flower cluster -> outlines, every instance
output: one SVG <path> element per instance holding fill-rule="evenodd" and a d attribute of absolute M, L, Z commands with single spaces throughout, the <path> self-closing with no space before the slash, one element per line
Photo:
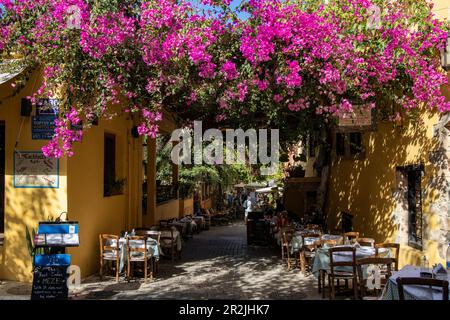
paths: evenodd
<path fill-rule="evenodd" d="M 71 112 L 60 112 L 53 140 L 44 149 L 47 155 L 59 157 L 72 154 L 72 144 L 82 137 L 71 129 L 79 114 L 86 118 L 113 117 L 112 106 L 122 105 L 124 111 L 135 113 L 142 119 L 137 131 L 142 135 L 157 136 L 162 106 L 188 120 L 201 116 L 218 121 L 236 124 L 247 119 L 264 118 L 284 124 L 293 113 L 323 118 L 325 123 L 336 114 L 351 113 L 356 103 L 383 109 L 382 98 L 387 98 L 408 111 L 424 107 L 442 112 L 450 111 L 450 104 L 440 92 L 449 79 L 440 69 L 437 50 L 442 49 L 448 33 L 443 24 L 434 18 L 428 0 L 416 0 L 413 11 L 409 0 L 390 2 L 375 0 L 331 0 L 325 5 L 320 1 L 250 0 L 235 9 L 230 0 L 201 0 L 208 10 L 188 0 L 130 0 L 111 3 L 106 0 L 93 1 L 81 0 L 0 0 L 5 12 L 0 21 L 0 52 L 14 52 L 23 56 L 28 65 L 43 65 L 45 79 L 33 97 L 53 96 L 60 92 L 68 97 L 60 108 Z M 373 25 L 372 6 L 383 3 L 378 25 Z"/>
<path fill-rule="evenodd" d="M 79 125 L 81 121 L 75 108 L 69 111 L 64 119 L 55 119 L 55 135 L 47 145 L 42 148 L 43 153 L 47 157 L 51 157 L 60 158 L 66 154 L 69 157 L 73 155 L 72 147 L 74 142 L 78 142 L 82 140 L 83 132 L 80 130 L 76 130 L 72 127 L 75 125 Z"/>

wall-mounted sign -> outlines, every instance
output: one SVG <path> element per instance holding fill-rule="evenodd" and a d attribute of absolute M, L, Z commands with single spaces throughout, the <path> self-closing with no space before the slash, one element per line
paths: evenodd
<path fill-rule="evenodd" d="M 21 152 L 14 152 L 14 188 L 59 188 L 59 159 L 45 157 L 42 152 L 28 151 Z"/>
<path fill-rule="evenodd" d="M 39 117 L 35 116 L 37 117 L 32 117 L 32 139 L 35 140 L 51 140 L 54 134 L 55 126 L 55 117 Z"/>
<path fill-rule="evenodd" d="M 371 109 L 365 106 L 359 107 L 355 106 L 353 109 L 353 113 L 349 113 L 338 116 L 338 128 L 341 130 L 354 130 L 358 131 L 375 130 L 375 109 Z"/>
<path fill-rule="evenodd" d="M 55 119 L 57 118 L 58 110 L 58 100 L 54 99 L 39 99 L 36 104 L 36 116 L 32 117 L 32 140 L 51 140 L 54 134 L 55 124 Z"/>
<path fill-rule="evenodd" d="M 58 107 L 59 107 L 57 99 L 38 99 L 36 103 L 36 116 L 50 116 L 55 117 L 58 113 Z"/>

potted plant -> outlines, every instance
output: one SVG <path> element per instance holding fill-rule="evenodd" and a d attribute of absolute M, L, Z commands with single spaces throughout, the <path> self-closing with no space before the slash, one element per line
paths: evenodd
<path fill-rule="evenodd" d="M 105 196 L 111 196 L 123 194 L 123 190 L 126 180 L 127 179 L 113 179 L 105 184 L 105 188 L 104 192 Z"/>

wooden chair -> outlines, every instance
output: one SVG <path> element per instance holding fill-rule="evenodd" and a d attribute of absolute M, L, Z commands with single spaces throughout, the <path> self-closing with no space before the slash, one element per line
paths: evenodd
<path fill-rule="evenodd" d="M 375 244 L 375 256 L 378 257 L 380 256 L 379 251 L 380 248 L 386 248 L 390 250 L 394 249 L 393 250 L 396 252 L 392 254 L 392 251 L 391 253 L 391 258 L 393 258 L 395 262 L 394 263 L 394 270 L 398 272 L 399 260 L 400 244 L 396 243 L 383 243 L 379 244 Z"/>
<path fill-rule="evenodd" d="M 288 270 L 289 272 L 292 268 L 291 253 L 291 247 L 292 247 L 291 243 L 292 239 L 294 236 L 294 232 L 291 230 L 287 229 L 282 232 L 282 259 L 283 261 L 285 256 L 286 258 Z M 294 262 L 296 253 L 294 251 Z"/>
<path fill-rule="evenodd" d="M 401 300 L 405 300 L 404 289 L 404 285 L 418 285 L 442 288 L 442 298 L 445 302 L 449 300 L 449 282 L 445 280 L 441 280 L 428 278 L 420 278 L 398 277 L 396 280 L 398 289 L 399 299 Z"/>
<path fill-rule="evenodd" d="M 144 266 L 144 281 L 147 282 L 147 278 L 149 271 L 151 280 L 153 277 L 152 256 L 148 254 L 147 241 L 147 237 L 139 236 L 127 236 L 127 259 L 128 257 L 127 266 L 127 278 L 130 282 L 132 270 L 131 269 L 132 263 L 142 262 Z M 130 241 L 134 242 L 130 246 Z M 142 243 L 143 248 L 139 244 Z"/>
<path fill-rule="evenodd" d="M 174 231 L 172 227 L 161 227 L 160 231 L 162 232 L 161 236 L 160 237 L 160 244 L 163 249 L 166 250 L 170 253 L 171 260 L 174 261 L 177 254 L 177 246 L 176 242 L 174 238 Z"/>
<path fill-rule="evenodd" d="M 371 247 L 373 248 L 375 244 L 375 240 L 372 238 L 357 238 L 356 241 L 360 246 Z"/>
<path fill-rule="evenodd" d="M 300 254 L 300 260 L 301 270 L 305 275 L 307 271 L 311 266 L 311 262 L 314 258 L 315 257 L 316 245 L 315 243 L 311 244 L 306 244 L 305 241 L 306 238 L 320 238 L 321 234 L 316 233 L 312 232 L 313 233 L 309 233 L 303 234 L 302 238 L 303 242 L 302 247 Z"/>
<path fill-rule="evenodd" d="M 283 234 L 286 232 L 290 233 L 294 233 L 296 229 L 291 226 L 285 226 L 280 229 L 280 234 L 281 252 L 282 260 L 284 261 L 286 257 L 286 249 L 285 243 L 283 240 Z"/>
<path fill-rule="evenodd" d="M 330 299 L 335 299 L 336 289 L 335 281 L 338 281 L 338 289 L 339 287 L 339 280 L 343 279 L 346 283 L 346 288 L 348 285 L 348 280 L 352 280 L 354 300 L 358 298 L 357 278 L 356 261 L 356 248 L 352 247 L 337 247 L 329 249 L 330 264 L 330 272 L 328 276 L 328 280 L 330 288 Z M 335 253 L 341 253 L 343 252 L 351 252 L 350 259 L 345 261 L 335 261 L 334 256 Z M 339 271 L 335 269 L 342 267 L 347 267 L 351 268 L 351 271 Z"/>
<path fill-rule="evenodd" d="M 327 274 L 327 270 L 319 270 L 318 285 L 318 289 L 319 293 L 322 293 L 322 297 L 325 298 L 325 290 L 326 288 L 325 283 Z M 330 239 L 326 240 L 322 239 L 321 240 L 317 240 L 315 243 L 315 250 L 316 252 L 318 248 L 323 248 L 326 246 L 327 248 L 334 247 L 337 245 L 337 241 L 335 240 Z"/>
<path fill-rule="evenodd" d="M 106 234 L 100 234 L 99 238 L 100 244 L 100 279 L 103 280 L 103 273 L 104 261 L 108 261 L 112 264 L 115 263 L 116 282 L 120 281 L 119 280 L 120 259 L 120 255 L 119 236 Z M 109 244 L 114 243 L 114 246 Z"/>
<path fill-rule="evenodd" d="M 364 300 L 370 300 L 377 299 L 381 293 L 382 289 L 387 283 L 391 275 L 392 267 L 391 267 L 395 260 L 391 258 L 374 258 L 369 258 L 359 259 L 356 261 L 358 274 L 358 278 L 360 289 L 360 297 Z M 378 267 L 380 272 L 380 288 L 376 288 L 371 292 L 367 286 L 367 278 L 364 278 L 363 269 L 365 267 L 369 267 L 370 265 L 374 265 Z M 386 270 L 386 272 L 381 273 L 381 270 Z M 372 293 L 372 295 L 368 294 Z"/>
<path fill-rule="evenodd" d="M 357 241 L 356 240 L 358 237 L 359 239 L 359 232 L 347 232 L 342 234 L 343 238 L 344 244 L 346 239 L 347 239 L 351 242 Z"/>
<path fill-rule="evenodd" d="M 142 228 L 142 230 L 135 230 L 137 236 L 142 236 L 147 238 L 151 238 L 155 240 L 159 249 L 161 246 L 160 237 L 161 239 L 161 232 L 159 231 L 152 230 L 149 228 Z M 152 257 L 153 263 L 153 273 L 155 276 L 158 272 L 159 268 L 159 260 L 156 260 L 155 257 Z"/>

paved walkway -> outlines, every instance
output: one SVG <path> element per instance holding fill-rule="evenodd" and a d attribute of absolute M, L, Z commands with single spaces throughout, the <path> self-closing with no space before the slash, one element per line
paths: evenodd
<path fill-rule="evenodd" d="M 237 223 L 230 226 L 214 227 L 195 236 L 184 244 L 181 260 L 173 262 L 166 260 L 161 261 L 159 274 L 153 281 L 146 284 L 139 280 L 128 283 L 123 279 L 117 284 L 111 279 L 100 282 L 98 276 L 91 276 L 83 282 L 82 288 L 71 294 L 73 299 L 297 299 L 319 299 L 316 280 L 313 276 L 305 277 L 297 270 L 287 272 L 276 250 L 271 248 L 246 246 L 246 229 L 244 223 Z"/>

